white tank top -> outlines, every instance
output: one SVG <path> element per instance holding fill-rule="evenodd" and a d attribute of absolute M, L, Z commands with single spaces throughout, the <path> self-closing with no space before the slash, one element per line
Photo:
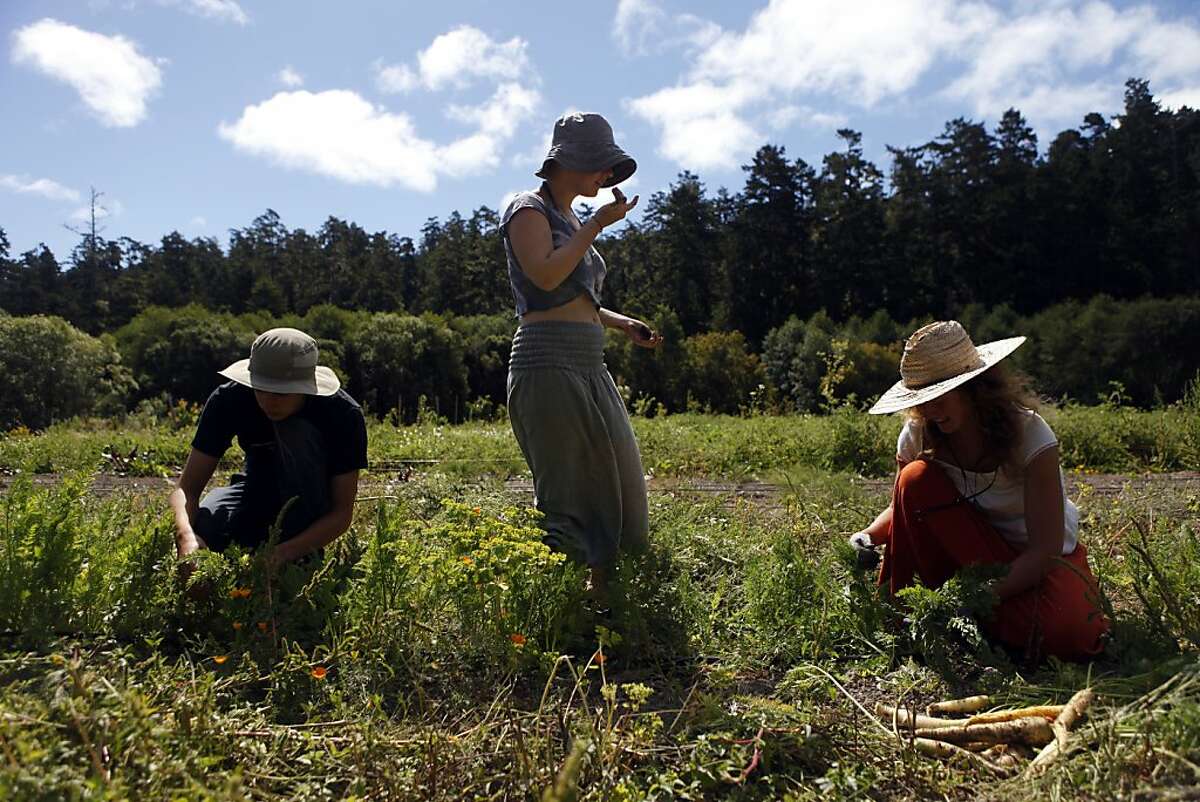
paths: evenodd
<path fill-rule="evenodd" d="M 985 472 L 962 471 L 956 466 L 941 460 L 934 460 L 946 473 L 962 497 L 973 497 L 972 502 L 1004 538 L 1021 549 L 1029 542 L 1025 519 L 1023 478 L 1009 476 L 1005 471 Z M 1032 460 L 1047 449 L 1058 444 L 1057 438 L 1045 420 L 1035 412 L 1029 411 L 1024 417 L 1024 428 L 1018 452 L 1022 467 L 1027 467 Z M 924 449 L 922 428 L 910 418 L 902 429 L 897 444 L 897 457 L 904 462 L 914 461 Z M 1059 474 L 1063 489 L 1065 530 L 1062 554 L 1068 555 L 1074 552 L 1077 543 L 1079 524 L 1079 509 L 1066 497 L 1065 480 L 1060 466 Z"/>

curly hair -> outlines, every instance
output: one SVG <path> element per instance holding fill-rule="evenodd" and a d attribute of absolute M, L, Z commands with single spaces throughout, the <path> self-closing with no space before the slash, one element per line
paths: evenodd
<path fill-rule="evenodd" d="M 1023 470 L 1019 456 L 1020 442 L 1024 424 L 1023 416 L 1040 408 L 1041 402 L 1034 390 L 1028 377 L 999 363 L 959 387 L 976 411 L 984 434 L 986 453 L 995 458 L 1000 469 L 1012 476 L 1020 476 Z M 937 427 L 929 424 L 914 407 L 908 410 L 908 415 L 921 427 L 925 449 L 919 457 L 926 459 L 933 457 L 933 448 L 945 442 L 945 437 Z"/>

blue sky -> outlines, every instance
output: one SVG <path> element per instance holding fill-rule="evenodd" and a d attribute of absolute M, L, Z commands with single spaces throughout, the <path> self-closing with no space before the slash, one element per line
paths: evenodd
<path fill-rule="evenodd" d="M 1124 79 L 1144 76 L 1166 106 L 1200 106 L 1200 5 L 1192 0 L 1136 2 L 1076 0 L 759 0 L 737 3 L 689 3 L 667 0 L 561 3 L 239 0 L 5 0 L 0 4 L 0 119 L 4 120 L 0 167 L 0 220 L 17 254 L 44 241 L 64 260 L 77 238 L 62 226 L 77 223 L 90 185 L 104 191 L 106 236 L 156 242 L 171 230 L 219 239 L 273 207 L 288 226 L 314 230 L 331 214 L 366 227 L 416 237 L 425 219 L 499 204 L 506 193 L 531 186 L 554 119 L 568 109 L 600 111 L 612 121 L 620 143 L 640 161 L 630 192 L 651 195 L 685 168 L 698 173 L 711 189 L 742 186 L 741 165 L 766 141 L 815 164 L 837 145 L 838 126 L 862 130 L 867 154 L 886 167 L 886 146 L 925 142 L 957 115 L 992 122 L 1010 105 L 1020 108 L 1043 138 L 1078 123 L 1087 111 L 1118 112 Z"/>

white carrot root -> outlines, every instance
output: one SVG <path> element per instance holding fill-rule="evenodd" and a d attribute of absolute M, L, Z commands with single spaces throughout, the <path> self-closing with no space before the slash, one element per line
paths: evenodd
<path fill-rule="evenodd" d="M 926 712 L 931 716 L 943 714 L 964 714 L 975 713 L 985 709 L 992 703 L 989 695 L 977 695 L 964 698 L 943 701 L 932 704 L 927 707 Z"/>
<path fill-rule="evenodd" d="M 997 765 L 975 753 L 954 744 L 923 738 L 917 738 L 912 742 L 915 749 L 922 754 L 943 759 L 951 759 L 958 758 L 972 765 L 986 769 L 994 773 L 1003 775 L 1008 773 L 1007 769 Z"/>
<path fill-rule="evenodd" d="M 1094 699 L 1095 693 L 1088 687 L 1074 694 L 1062 711 L 1053 722 L 1052 727 L 1056 740 L 1061 746 L 1065 745 L 1069 731 L 1073 728 L 1086 711 Z"/>
<path fill-rule="evenodd" d="M 1031 777 L 1043 771 L 1065 751 L 1068 733 L 1081 717 L 1094 699 L 1094 693 L 1090 688 L 1079 691 L 1075 694 L 1052 724 L 1053 739 L 1044 747 L 1027 767 L 1024 773 L 1024 777 Z"/>
<path fill-rule="evenodd" d="M 1064 705 L 1046 705 L 1029 707 L 1013 710 L 1005 710 L 979 714 L 970 717 L 966 723 L 970 725 L 999 723 L 1035 717 L 1052 720 L 1062 713 L 1065 707 Z"/>
<path fill-rule="evenodd" d="M 1054 734 L 1050 722 L 1039 717 L 1011 721 L 973 725 L 967 724 L 954 727 L 926 728 L 918 728 L 914 735 L 919 738 L 927 738 L 959 744 L 972 742 L 1003 743 L 1020 742 L 1034 746 L 1042 746 L 1054 739 Z"/>
<path fill-rule="evenodd" d="M 898 728 L 906 728 L 910 730 L 915 728 L 926 729 L 945 727 L 957 727 L 962 725 L 963 721 L 936 718 L 920 715 L 903 708 L 898 708 L 878 702 L 875 706 L 875 712 L 887 723 L 892 723 Z"/>

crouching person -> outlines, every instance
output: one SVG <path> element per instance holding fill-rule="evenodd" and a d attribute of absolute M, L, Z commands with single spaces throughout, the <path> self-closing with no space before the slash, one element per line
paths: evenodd
<path fill-rule="evenodd" d="M 852 544 L 865 548 L 872 544 L 886 546 L 878 582 L 894 593 L 918 579 L 935 589 L 967 565 L 988 564 L 1007 566 L 1006 575 L 992 588 L 1000 601 L 984 628 L 994 639 L 1032 658 L 1046 656 L 1085 661 L 1102 652 L 1109 623 L 1100 607 L 1097 580 L 1088 566 L 1086 546 L 1079 540 L 1079 510 L 1066 496 L 1056 436 L 1037 411 L 1038 400 L 1001 361 L 1026 341 L 1020 336 L 975 347 L 960 323 L 945 320 L 920 328 L 906 343 L 900 366 L 901 379 L 874 406 L 871 413 L 909 412 L 897 446 L 898 472 L 891 503 L 866 530 L 851 537 Z"/>
<path fill-rule="evenodd" d="M 294 498 L 282 521 L 279 543 L 268 559 L 275 566 L 316 552 L 346 531 L 351 524 L 359 474 L 366 466 L 366 427 L 360 406 L 339 387 L 339 380 L 329 368 L 318 365 L 318 347 L 313 338 L 293 328 L 276 328 L 263 333 L 253 343 L 249 358 L 235 363 L 219 373 L 231 380 L 215 389 L 204 406 L 184 469 L 169 500 L 176 519 L 178 557 L 185 558 L 202 548 L 221 551 L 234 543 L 251 550 L 265 543 L 284 505 Z M 229 484 L 200 497 L 235 436 L 245 455 L 244 471 L 233 475 Z"/>

